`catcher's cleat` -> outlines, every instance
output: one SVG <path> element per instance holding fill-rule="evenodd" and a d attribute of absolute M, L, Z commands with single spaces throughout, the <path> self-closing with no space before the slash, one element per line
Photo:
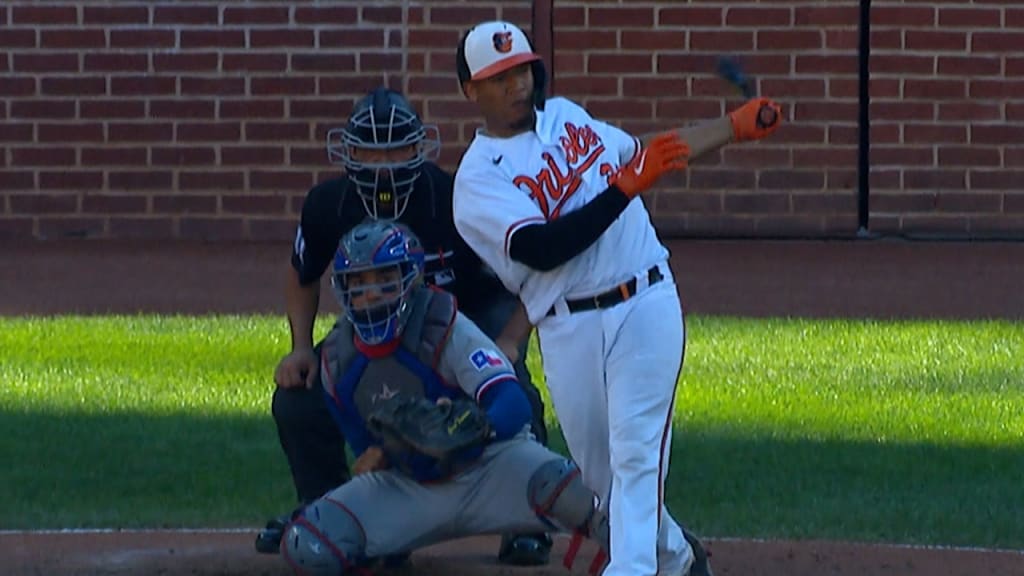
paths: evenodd
<path fill-rule="evenodd" d="M 290 515 L 285 515 L 269 520 L 264 528 L 257 534 L 254 545 L 257 552 L 265 554 L 278 554 L 280 551 L 280 546 L 284 531 L 290 519 Z"/>
<path fill-rule="evenodd" d="M 688 571 L 684 576 L 714 576 L 710 564 L 709 559 L 711 555 L 696 536 L 688 531 L 685 527 L 681 527 L 685 540 L 691 545 L 693 556 L 693 561 Z"/>
<path fill-rule="evenodd" d="M 506 565 L 521 566 L 539 566 L 548 564 L 552 545 L 552 540 L 547 534 L 542 533 L 538 534 L 507 534 L 503 535 L 498 555 L 498 561 Z"/>

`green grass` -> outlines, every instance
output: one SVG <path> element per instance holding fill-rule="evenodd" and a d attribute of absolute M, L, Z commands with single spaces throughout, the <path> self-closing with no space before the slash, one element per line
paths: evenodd
<path fill-rule="evenodd" d="M 678 399 L 667 502 L 679 520 L 714 536 L 824 538 L 1024 548 L 1024 361 L 1024 325 L 1005 322 L 921 322 L 762 320 L 690 318 L 687 354 Z M 269 411 L 272 367 L 288 347 L 285 321 L 275 317 L 0 318 L 0 487 L 0 529 L 76 527 L 255 526 L 292 505 L 293 491 Z M 535 376 L 542 374 L 535 354 L 530 355 Z"/>

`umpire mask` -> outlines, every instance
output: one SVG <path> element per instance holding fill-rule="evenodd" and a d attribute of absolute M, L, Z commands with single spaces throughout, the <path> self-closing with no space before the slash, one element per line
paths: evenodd
<path fill-rule="evenodd" d="M 328 158 L 332 164 L 344 166 L 349 179 L 354 185 L 368 215 L 374 219 L 396 219 L 404 212 L 410 196 L 421 173 L 423 163 L 437 159 L 440 148 L 439 132 L 436 126 L 424 125 L 415 111 L 404 97 L 396 91 L 383 87 L 374 90 L 356 104 L 345 127 L 329 130 L 327 137 Z"/>
<path fill-rule="evenodd" d="M 335 295 L 352 324 L 360 341 L 371 346 L 386 344 L 400 337 L 409 315 L 411 293 L 422 281 L 424 265 L 424 252 L 418 239 L 405 226 L 386 220 L 367 220 L 354 228 L 341 239 L 334 260 L 331 280 Z"/>

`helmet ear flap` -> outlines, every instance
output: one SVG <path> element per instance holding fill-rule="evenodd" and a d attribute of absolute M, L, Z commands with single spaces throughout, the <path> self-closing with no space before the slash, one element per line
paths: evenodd
<path fill-rule="evenodd" d="M 547 76 L 545 67 L 542 60 L 534 60 L 531 65 L 531 69 L 533 76 L 534 83 L 533 104 L 536 109 L 543 111 L 547 97 Z"/>

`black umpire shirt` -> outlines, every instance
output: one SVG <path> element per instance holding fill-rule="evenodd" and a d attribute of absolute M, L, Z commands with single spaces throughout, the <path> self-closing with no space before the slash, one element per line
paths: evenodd
<path fill-rule="evenodd" d="M 480 259 L 459 236 L 454 225 L 452 209 L 453 177 L 435 164 L 428 162 L 423 165 L 421 176 L 417 179 L 406 208 L 398 221 L 408 226 L 421 241 L 426 255 L 425 281 L 456 295 L 460 309 L 470 314 L 504 288 L 495 276 L 486 272 Z M 342 236 L 368 217 L 355 187 L 345 176 L 320 183 L 309 191 L 303 205 L 301 219 L 293 248 L 292 265 L 298 271 L 301 284 L 308 285 L 318 281 L 331 264 Z"/>

